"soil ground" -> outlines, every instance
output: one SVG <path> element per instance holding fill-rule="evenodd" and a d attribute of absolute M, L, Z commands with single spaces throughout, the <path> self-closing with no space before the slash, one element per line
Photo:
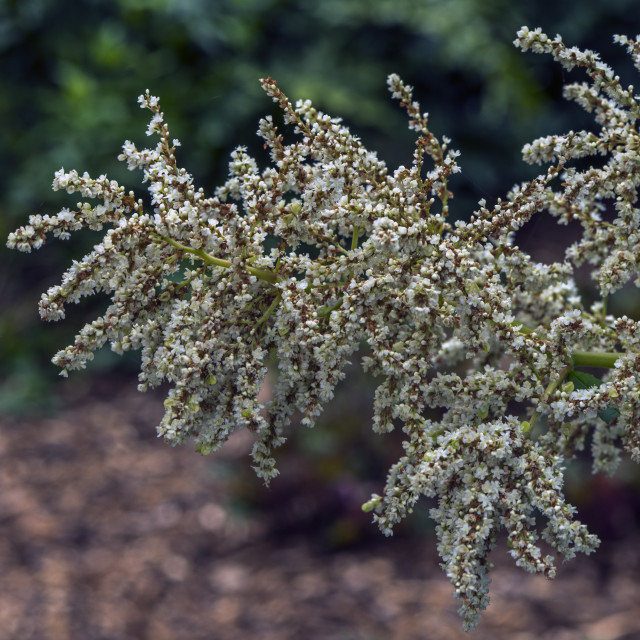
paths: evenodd
<path fill-rule="evenodd" d="M 388 540 L 375 532 L 356 543 L 339 547 L 318 540 L 313 527 L 291 528 L 277 508 L 240 514 L 233 506 L 232 464 L 248 465 L 246 455 L 250 442 L 239 436 L 214 457 L 202 458 L 189 447 L 171 448 L 156 438 L 154 428 L 162 413 L 162 397 L 137 393 L 134 388 L 105 382 L 105 388 L 87 392 L 68 383 L 64 410 L 46 418 L 0 418 L 0 639 L 5 640 L 245 640 L 331 639 L 342 640 L 534 640 L 640 640 L 640 548 L 635 521 L 621 528 L 629 534 L 607 539 L 594 557 L 580 557 L 561 567 L 554 582 L 526 574 L 514 567 L 503 546 L 495 551 L 491 604 L 475 633 L 463 634 L 450 587 L 439 566 L 433 538 L 406 535 Z M 615 506 L 616 492 L 604 501 Z"/>

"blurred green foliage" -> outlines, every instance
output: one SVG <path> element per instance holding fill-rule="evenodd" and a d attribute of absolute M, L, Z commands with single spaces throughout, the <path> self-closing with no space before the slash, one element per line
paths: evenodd
<path fill-rule="evenodd" d="M 226 161 L 233 146 L 244 144 L 262 160 L 266 159 L 255 136 L 259 116 L 277 111 L 259 88 L 258 77 L 272 75 L 292 99 L 309 98 L 326 111 L 343 118 L 392 165 L 410 162 L 413 141 L 402 114 L 388 99 L 384 78 L 393 71 L 415 86 L 424 110 L 430 111 L 433 132 L 448 135 L 460 150 L 463 173 L 451 187 L 458 192 L 453 208 L 455 215 L 466 216 L 481 196 L 490 200 L 533 172 L 519 162 L 519 146 L 535 136 L 582 126 L 580 109 L 557 110 L 562 74 L 550 60 L 518 53 L 510 44 L 522 24 L 562 33 L 565 41 L 596 49 L 619 68 L 627 63 L 622 51 L 611 43 L 612 33 L 636 34 L 640 29 L 635 0 L 570 3 L 550 2 L 516 3 L 505 0 L 86 0 L 64 3 L 54 0 L 0 0 L 0 149 L 1 237 L 26 220 L 27 213 L 51 213 L 76 203 L 48 188 L 54 171 L 63 166 L 115 178 L 131 188 L 138 188 L 140 175 L 128 173 L 115 159 L 125 138 L 144 144 L 147 115 L 139 110 L 135 98 L 147 88 L 160 97 L 172 134 L 183 141 L 180 159 L 209 192 L 226 175 Z M 0 280 L 0 411 L 35 408 L 47 397 L 47 385 L 57 373 L 48 360 L 56 350 L 71 341 L 74 333 L 104 300 L 80 305 L 60 327 L 42 327 L 35 308 L 41 292 L 56 281 L 73 256 L 82 255 L 95 238 L 89 231 L 68 243 L 55 242 L 29 257 L 2 249 Z M 136 365 L 105 355 L 92 368 L 113 367 L 134 371 Z"/>

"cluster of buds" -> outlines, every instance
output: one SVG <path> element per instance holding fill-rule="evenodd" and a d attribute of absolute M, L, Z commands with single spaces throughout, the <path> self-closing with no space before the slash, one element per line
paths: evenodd
<path fill-rule="evenodd" d="M 566 47 L 561 40 L 522 27 L 514 44 L 522 49 L 550 54 L 566 68 L 584 68 L 590 82 L 567 85 L 564 93 L 594 115 L 599 129 L 541 138 L 523 148 L 526 162 L 548 164 L 544 173 L 516 188 L 490 208 L 483 200 L 467 221 L 448 222 L 451 177 L 460 170 L 449 140 L 435 137 L 410 88 L 395 75 L 388 77 L 389 90 L 406 111 L 417 139 L 411 164 L 392 171 L 339 121 L 318 111 L 306 100 L 293 105 L 271 78 L 262 80 L 263 89 L 280 107 L 299 138 L 287 145 L 270 116 L 258 128 L 272 163 L 263 171 L 242 147 L 233 152 L 228 181 L 209 197 L 176 162 L 177 139 L 172 140 L 157 98 L 145 93 L 138 101 L 153 114 L 146 134 L 160 136 L 156 148 L 140 150 L 127 140 L 119 158 L 143 173 L 150 199 L 147 203 L 108 179 L 59 170 L 52 186 L 100 203 L 83 202 L 54 216 L 30 216 L 29 223 L 9 236 L 8 246 L 26 252 L 41 246 L 49 233 L 64 239 L 79 228 L 107 229 L 101 241 L 41 297 L 40 314 L 46 320 L 62 319 L 66 304 L 100 291 L 112 299 L 104 314 L 80 330 L 74 343 L 53 357 L 63 371 L 82 368 L 107 341 L 115 352 L 141 350 L 140 390 L 171 383 L 158 433 L 173 445 L 189 440 L 203 455 L 220 447 L 235 430 L 247 428 L 254 433 L 253 467 L 266 482 L 277 474 L 273 455 L 292 419 L 311 427 L 334 393 L 350 357 L 367 344 L 362 365 L 381 380 L 375 392 L 373 430 L 383 433 L 399 428 L 406 434 L 404 455 L 390 470 L 384 490 L 364 505 L 387 535 L 423 495 L 434 498 L 439 550 L 456 592 L 465 629 L 474 627 L 488 602 L 488 556 L 503 528 L 516 564 L 528 571 L 554 576 L 554 557 L 541 554 L 539 535 L 565 558 L 595 549 L 599 541 L 578 520 L 562 494 L 563 466 L 590 439 L 595 471 L 614 473 L 622 448 L 640 462 L 640 323 L 606 314 L 606 298 L 640 273 L 640 211 L 636 206 L 640 169 L 639 102 L 595 53 Z M 563 224 L 579 221 L 583 232 L 559 263 L 539 264 L 514 244 L 514 232 L 543 210 Z M 603 299 L 585 309 L 573 277 L 576 267 L 589 262 Z M 640 69 L 640 41 L 616 37 Z M 272 398 L 263 405 L 258 396 L 269 369 L 274 377 Z M 576 168 L 572 159 L 602 155 L 598 167 Z M 584 366 L 603 368 L 601 379 L 582 371 Z M 538 532 L 536 514 L 547 524 Z"/>

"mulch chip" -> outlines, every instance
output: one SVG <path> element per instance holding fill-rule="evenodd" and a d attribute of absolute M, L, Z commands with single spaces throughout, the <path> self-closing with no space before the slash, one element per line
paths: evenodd
<path fill-rule="evenodd" d="M 495 551 L 491 603 L 475 633 L 463 634 L 449 584 L 439 566 L 433 537 L 370 538 L 361 545 L 333 552 L 316 544 L 312 535 L 275 535 L 270 513 L 237 514 L 230 501 L 229 464 L 247 465 L 248 439 L 240 434 L 215 456 L 204 458 L 188 447 L 171 448 L 155 437 L 154 427 L 162 413 L 161 397 L 136 393 L 129 385 L 96 394 L 77 394 L 61 412 L 47 418 L 0 418 L 0 561 L 3 587 L 0 591 L 0 638 L 10 640 L 245 640 L 331 639 L 342 640 L 502 640 L 640 640 L 640 547 L 636 536 L 603 544 L 595 557 L 580 557 L 561 567 L 554 582 L 515 569 L 503 546 Z"/>

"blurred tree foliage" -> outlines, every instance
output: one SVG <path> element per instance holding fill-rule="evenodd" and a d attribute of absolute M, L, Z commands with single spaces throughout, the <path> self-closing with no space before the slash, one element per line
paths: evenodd
<path fill-rule="evenodd" d="M 115 159 L 125 138 L 144 145 L 147 116 L 139 110 L 135 98 L 147 88 L 160 97 L 173 135 L 182 140 L 181 161 L 209 191 L 225 176 L 228 153 L 239 143 L 265 158 L 254 134 L 260 116 L 277 110 L 259 89 L 258 78 L 270 74 L 293 99 L 308 98 L 333 115 L 343 116 L 392 166 L 410 162 L 413 140 L 403 117 L 386 95 L 385 77 L 395 71 L 414 86 L 424 109 L 430 111 L 433 132 L 450 136 L 462 153 L 463 174 L 456 182 L 455 215 L 467 215 L 479 197 L 495 198 L 532 171 L 519 162 L 519 147 L 532 137 L 581 126 L 579 109 L 558 111 L 556 103 L 564 77 L 549 60 L 517 53 L 510 43 L 522 24 L 562 33 L 565 41 L 596 49 L 619 68 L 625 57 L 611 42 L 613 32 L 633 35 L 640 30 L 635 0 L 575 3 L 550 2 L 518 3 L 504 0 L 97 0 L 0 0 L 0 140 L 2 211 L 0 233 L 3 237 L 33 212 L 54 212 L 75 202 L 48 190 L 54 171 L 61 166 L 110 176 L 133 188 L 139 186 L 139 175 L 127 173 Z M 92 308 L 81 304 L 66 324 L 42 330 L 35 307 L 41 291 L 55 282 L 72 257 L 94 242 L 90 231 L 67 244 L 55 242 L 29 258 L 2 249 L 0 339 L 0 411 L 37 406 L 56 371 L 48 362 L 53 352 L 69 342 Z M 94 366 L 115 366 L 115 359 L 106 354 Z"/>

